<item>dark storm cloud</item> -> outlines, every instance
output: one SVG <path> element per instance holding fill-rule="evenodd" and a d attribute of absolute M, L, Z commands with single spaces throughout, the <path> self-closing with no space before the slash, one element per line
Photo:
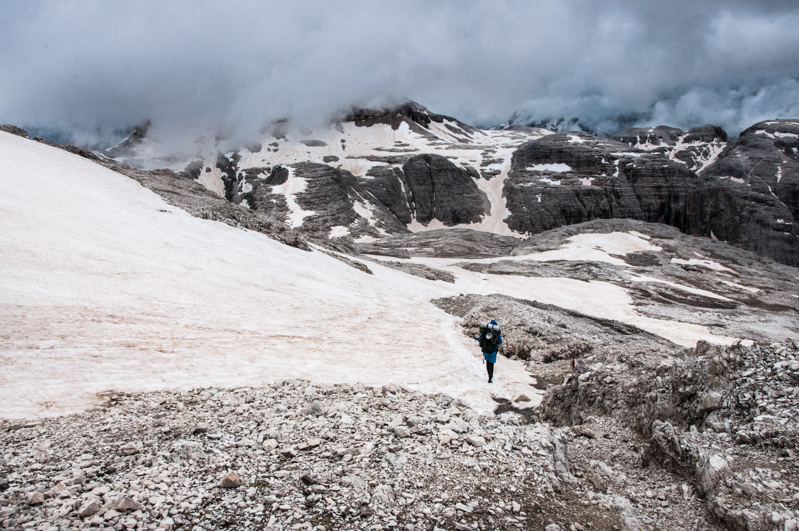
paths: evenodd
<path fill-rule="evenodd" d="M 430 1 L 378 2 L 142 1 L 130 2 L 72 1 L 34 2 L 8 0 L 0 5 L 3 31 L 0 35 L 0 122 L 71 131 L 79 141 L 150 118 L 162 135 L 177 136 L 219 130 L 242 136 L 254 135 L 265 123 L 288 116 L 300 121 L 322 120 L 352 105 L 378 105 L 411 97 L 434 110 L 481 124 L 498 123 L 520 108 L 535 118 L 574 116 L 607 131 L 620 122 L 661 123 L 685 127 L 713 121 L 735 133 L 761 118 L 799 117 L 799 6 L 794 2 L 646 2 L 542 1 L 452 2 Z"/>

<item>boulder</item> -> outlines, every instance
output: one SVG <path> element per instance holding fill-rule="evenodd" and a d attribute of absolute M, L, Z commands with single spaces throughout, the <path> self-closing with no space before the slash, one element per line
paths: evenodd
<path fill-rule="evenodd" d="M 242 480 L 237 473 L 233 471 L 228 471 L 219 482 L 217 486 L 221 488 L 225 488 L 227 489 L 240 487 L 242 484 Z"/>

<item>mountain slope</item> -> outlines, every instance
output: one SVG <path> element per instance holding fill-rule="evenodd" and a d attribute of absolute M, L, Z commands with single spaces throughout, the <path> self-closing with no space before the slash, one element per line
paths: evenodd
<path fill-rule="evenodd" d="M 171 168 L 230 201 L 286 223 L 316 240 L 334 239 L 345 245 L 368 242 L 394 234 L 449 228 L 466 228 L 519 238 L 564 225 L 599 219 L 630 218 L 673 225 L 688 234 L 719 238 L 789 265 L 799 265 L 799 228 L 794 221 L 798 209 L 795 121 L 777 120 L 755 125 L 730 144 L 721 128 L 709 124 L 684 131 L 666 126 L 626 129 L 609 139 L 581 132 L 557 133 L 545 128 L 509 127 L 503 130 L 481 130 L 410 102 L 391 109 L 357 109 L 339 121 L 313 131 L 278 123 L 259 141 L 232 148 L 206 146 L 203 156 L 172 162 Z M 151 166 L 174 156 L 155 156 L 157 145 L 138 128 L 121 145 L 102 154 L 124 153 L 114 161 L 134 161 Z"/>
<path fill-rule="evenodd" d="M 242 386 L 296 376 L 331 382 L 392 382 L 426 388 L 445 389 L 479 402 L 490 401 L 471 342 L 465 342 L 453 320 L 428 302 L 432 297 L 451 293 L 444 283 L 427 281 L 372 264 L 375 275 L 366 274 L 324 254 L 291 248 L 260 234 L 197 218 L 170 206 L 132 180 L 73 154 L 0 132 L 0 225 L 0 273 L 3 279 L 0 303 L 2 374 L 0 378 L 2 417 L 75 411 L 97 401 L 96 393 L 109 389 L 130 390 L 202 386 Z M 509 363 L 505 392 L 514 392 L 514 365 Z M 530 378 L 518 368 L 525 385 Z"/>

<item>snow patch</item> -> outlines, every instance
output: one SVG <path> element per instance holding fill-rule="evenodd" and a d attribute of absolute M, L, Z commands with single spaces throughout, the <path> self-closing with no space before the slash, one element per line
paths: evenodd
<path fill-rule="evenodd" d="M 761 291 L 760 289 L 744 286 L 730 281 L 722 280 L 721 281 L 722 283 L 738 289 L 744 290 L 754 294 L 755 293 L 757 293 Z"/>
<path fill-rule="evenodd" d="M 563 163 L 553 163 L 549 164 L 538 164 L 525 168 L 529 171 L 541 172 L 546 171 L 559 173 L 566 172 L 570 172 L 574 170 L 568 165 Z"/>
<path fill-rule="evenodd" d="M 560 186 L 562 183 L 559 181 L 552 180 L 548 178 L 540 178 L 539 181 L 540 182 L 546 183 L 552 186 Z"/>
<path fill-rule="evenodd" d="M 631 275 L 630 278 L 633 282 L 646 282 L 663 284 L 688 293 L 705 297 L 731 302 L 731 299 L 706 290 L 704 290 L 664 280 L 644 275 Z"/>
<path fill-rule="evenodd" d="M 689 259 L 672 258 L 671 263 L 679 264 L 684 265 L 691 265 L 701 267 L 712 270 L 719 271 L 726 271 L 738 274 L 738 272 L 722 265 L 717 262 L 712 261 L 708 260 L 694 259 L 693 258 Z"/>
<path fill-rule="evenodd" d="M 211 172 L 205 172 L 204 170 L 196 180 L 197 182 L 210 191 L 223 198 L 225 197 L 225 187 L 224 182 L 221 178 L 222 174 L 221 170 L 215 166 L 211 166 Z"/>
<path fill-rule="evenodd" d="M 345 237 L 350 234 L 350 230 L 348 227 L 340 226 L 334 226 L 330 228 L 330 233 L 329 238 L 336 238 Z"/>
<path fill-rule="evenodd" d="M 294 228 L 301 226 L 305 218 L 315 214 L 315 212 L 302 209 L 296 202 L 296 194 L 303 192 L 307 187 L 307 179 L 294 176 L 294 168 L 288 167 L 289 176 L 286 182 L 280 185 L 276 185 L 271 187 L 273 193 L 285 195 L 287 205 L 289 209 L 288 220 L 289 225 Z"/>

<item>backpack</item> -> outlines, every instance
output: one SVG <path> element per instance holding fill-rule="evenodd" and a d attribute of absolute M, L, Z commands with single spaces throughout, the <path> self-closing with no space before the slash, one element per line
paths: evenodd
<path fill-rule="evenodd" d="M 480 330 L 479 344 L 483 353 L 492 353 L 497 350 L 498 340 L 500 332 L 499 326 L 485 323 L 481 323 Z"/>

